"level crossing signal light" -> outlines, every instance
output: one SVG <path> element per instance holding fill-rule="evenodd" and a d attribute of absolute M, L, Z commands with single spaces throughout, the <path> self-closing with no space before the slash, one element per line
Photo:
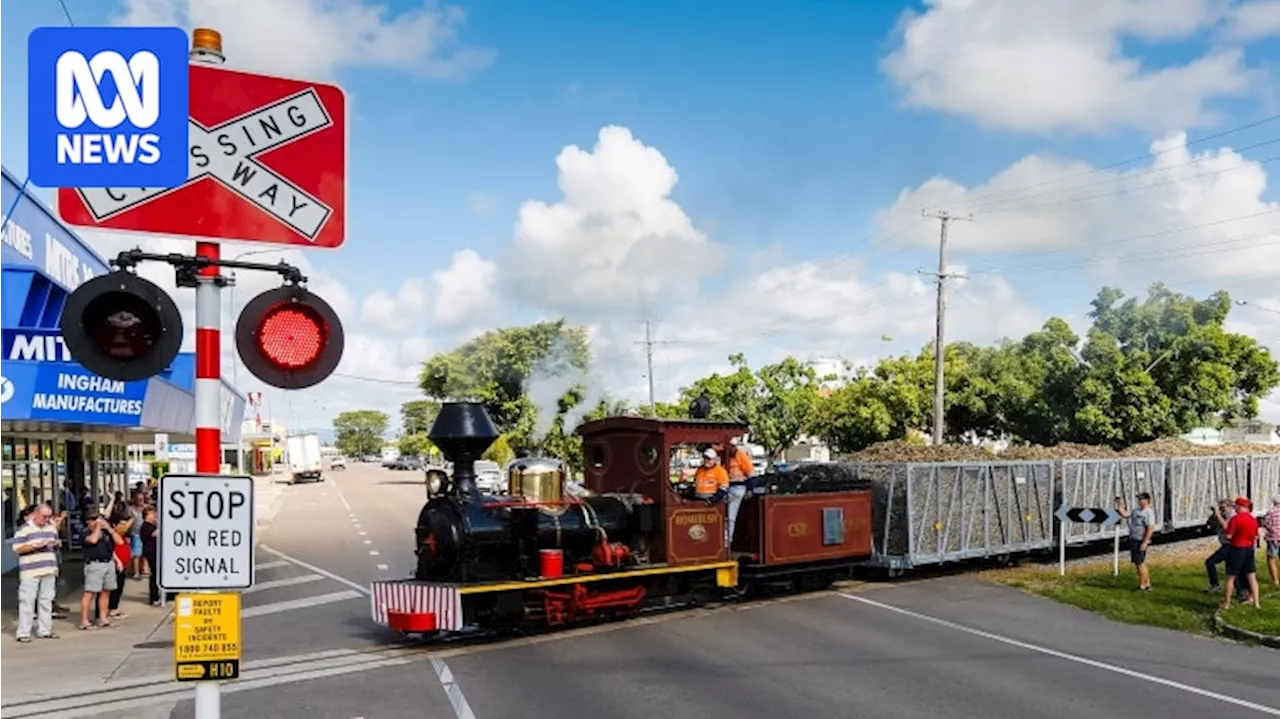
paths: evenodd
<path fill-rule="evenodd" d="M 184 334 L 182 315 L 171 296 L 155 284 L 126 270 L 116 270 L 83 283 L 67 298 L 59 324 L 67 350 L 75 360 L 95 375 L 118 381 L 141 381 L 169 369 L 179 352 Z M 316 385 L 331 375 L 343 357 L 344 331 L 336 312 L 324 300 L 297 284 L 288 284 L 260 294 L 247 304 L 237 320 L 235 339 L 239 355 L 246 368 L 263 383 L 282 389 L 302 389 Z"/>
<path fill-rule="evenodd" d="M 183 339 L 182 316 L 173 300 L 159 286 L 132 273 L 121 270 L 96 277 L 82 284 L 68 297 L 61 314 L 60 327 L 65 345 L 73 358 L 91 372 L 105 378 L 121 381 L 134 381 L 148 378 L 166 370 L 177 356 Z"/>
<path fill-rule="evenodd" d="M 344 347 L 344 331 L 336 312 L 319 297 L 300 286 L 291 284 L 261 293 L 247 304 L 238 319 L 235 334 L 237 350 L 244 365 L 255 377 L 271 386 L 284 389 L 302 389 L 316 385 L 331 375 L 340 362 Z"/>

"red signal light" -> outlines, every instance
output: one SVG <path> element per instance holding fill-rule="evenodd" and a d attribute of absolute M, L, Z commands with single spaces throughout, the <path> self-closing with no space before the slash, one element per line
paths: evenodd
<path fill-rule="evenodd" d="M 314 362 L 323 349 L 327 338 L 327 328 L 322 318 L 308 308 L 297 308 L 285 305 L 271 312 L 264 318 L 258 336 L 259 347 L 267 359 L 278 367 L 289 370 L 301 369 Z"/>
<path fill-rule="evenodd" d="M 344 348 L 344 332 L 340 321 L 333 309 L 319 297 L 300 287 L 289 285 L 265 292 L 248 303 L 237 321 L 236 334 L 237 350 L 247 369 L 262 381 L 273 386 L 286 389 L 299 389 L 315 385 L 327 378 L 337 367 Z"/>

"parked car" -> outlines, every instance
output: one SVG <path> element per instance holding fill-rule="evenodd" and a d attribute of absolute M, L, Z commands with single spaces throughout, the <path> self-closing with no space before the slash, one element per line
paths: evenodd
<path fill-rule="evenodd" d="M 390 463 L 389 468 L 395 470 L 413 470 L 422 471 L 424 467 L 422 460 L 417 457 L 406 457 L 402 456 L 397 458 Z"/>

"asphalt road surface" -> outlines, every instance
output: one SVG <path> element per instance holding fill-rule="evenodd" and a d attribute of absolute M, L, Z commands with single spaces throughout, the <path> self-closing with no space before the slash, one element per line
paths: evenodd
<path fill-rule="evenodd" d="M 304 717 L 308 719 L 691 718 L 860 717 L 924 718 L 1060 717 L 1122 713 L 1126 718 L 1212 716 L 1216 718 L 1280 716 L 1280 652 L 1122 624 L 1008 589 L 961 577 L 860 587 L 744 606 L 677 614 L 484 646 L 425 650 L 398 648 L 370 622 L 366 586 L 374 578 L 406 576 L 412 569 L 412 526 L 425 496 L 419 474 L 354 464 L 344 472 L 330 472 L 326 483 L 290 487 L 261 544 L 257 588 L 244 597 L 244 679 L 222 688 L 222 718 Z M 190 687 L 170 683 L 141 690 L 140 706 L 170 700 L 173 718 L 194 718 Z"/>

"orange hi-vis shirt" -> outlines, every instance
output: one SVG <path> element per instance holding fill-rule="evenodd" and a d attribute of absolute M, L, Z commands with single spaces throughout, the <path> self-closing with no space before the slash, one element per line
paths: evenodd
<path fill-rule="evenodd" d="M 698 497 L 703 498 L 712 497 L 718 490 L 727 490 L 729 485 L 729 476 L 724 467 L 718 465 L 711 467 L 699 467 L 695 475 L 695 492 Z"/>
<path fill-rule="evenodd" d="M 740 450 L 729 461 L 726 467 L 731 483 L 740 483 L 744 481 L 753 474 L 754 470 L 751 460 L 747 453 Z"/>

